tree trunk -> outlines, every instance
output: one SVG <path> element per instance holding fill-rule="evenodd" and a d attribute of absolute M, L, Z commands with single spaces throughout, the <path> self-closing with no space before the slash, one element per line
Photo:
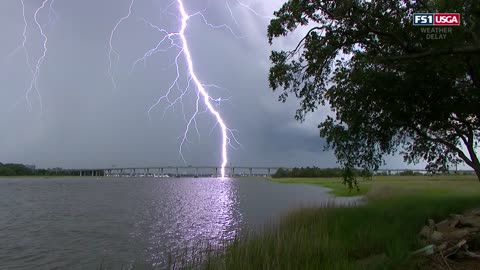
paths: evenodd
<path fill-rule="evenodd" d="M 469 144 L 467 144 L 467 149 L 469 154 L 471 158 L 471 162 L 472 164 L 470 165 L 474 170 L 476 174 L 479 181 L 480 181 L 480 162 L 474 147 L 474 143 L 473 132 L 471 136 L 469 139 Z"/>
<path fill-rule="evenodd" d="M 479 181 L 480 181 L 480 164 L 475 164 L 477 165 L 473 166 L 473 168 L 476 174 Z"/>

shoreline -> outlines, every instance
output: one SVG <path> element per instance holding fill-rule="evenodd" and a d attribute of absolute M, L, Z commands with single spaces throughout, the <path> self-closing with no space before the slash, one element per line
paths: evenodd
<path fill-rule="evenodd" d="M 435 265 L 413 256 L 411 252 L 423 247 L 417 236 L 427 219 L 441 220 L 451 214 L 462 212 L 467 209 L 479 207 L 480 184 L 476 177 L 448 175 L 446 176 L 421 176 L 417 177 L 405 176 L 390 176 L 374 177 L 363 189 L 367 202 L 353 207 L 330 205 L 323 207 L 308 207 L 296 210 L 283 217 L 277 225 L 266 225 L 267 229 L 260 233 L 251 233 L 233 242 L 224 250 L 223 255 L 204 258 L 208 261 L 216 261 L 217 263 L 206 265 L 205 269 L 219 269 L 218 265 L 222 265 L 221 269 L 259 269 L 263 268 L 278 269 L 415 269 L 427 270 L 437 269 Z M 331 182 L 341 184 L 341 179 L 303 179 L 295 178 L 277 182 L 321 185 L 328 188 L 332 187 Z M 348 190 L 347 186 L 334 185 L 331 192 L 341 194 Z M 359 195 L 355 191 L 351 195 Z M 361 191 L 363 185 L 360 179 Z"/>

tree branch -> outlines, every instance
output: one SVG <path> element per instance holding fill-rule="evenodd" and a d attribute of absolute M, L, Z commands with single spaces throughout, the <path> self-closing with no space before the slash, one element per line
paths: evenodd
<path fill-rule="evenodd" d="M 456 132 L 458 137 L 462 140 L 465 145 L 467 145 L 469 143 L 467 139 L 464 135 L 468 135 L 466 133 L 461 131 L 457 126 L 453 125 L 453 127 L 455 131 Z"/>
<path fill-rule="evenodd" d="M 393 38 L 398 44 L 401 47 L 407 52 L 411 51 L 408 46 L 408 43 L 403 39 L 395 33 L 383 31 L 376 29 L 375 29 L 363 21 L 362 20 L 358 20 L 353 16 L 352 15 L 352 20 L 360 25 L 364 26 L 367 30 L 379 36 L 385 36 Z M 361 12 L 363 12 L 363 14 L 373 16 L 371 17 L 376 17 L 380 19 L 385 19 L 384 15 L 379 17 L 372 14 L 371 14 L 366 10 L 354 5 L 353 7 L 354 11 L 355 9 Z"/>
<path fill-rule="evenodd" d="M 471 166 L 475 169 L 475 168 L 480 169 L 480 162 L 476 154 L 476 152 L 474 148 L 474 142 L 475 138 L 474 135 L 473 130 L 469 129 L 468 140 L 468 144 L 466 144 L 467 148 L 468 151 L 472 161 L 475 166 Z"/>
<path fill-rule="evenodd" d="M 319 30 L 326 29 L 326 28 L 331 30 L 331 26 L 330 25 L 328 26 L 318 26 L 311 28 L 301 40 L 300 40 L 295 49 L 289 52 L 289 56 L 291 56 L 295 54 L 299 49 L 305 40 L 310 34 L 312 32 L 316 30 Z"/>
<path fill-rule="evenodd" d="M 440 143 L 446 146 L 453 151 L 454 151 L 458 154 L 461 159 L 465 161 L 468 165 L 474 168 L 475 164 L 473 159 L 471 160 L 467 157 L 463 151 L 459 149 L 456 145 L 441 138 L 437 137 L 435 138 L 431 137 L 426 133 L 422 131 L 418 128 L 414 126 L 413 125 L 413 130 L 417 132 L 420 136 L 430 141 Z"/>

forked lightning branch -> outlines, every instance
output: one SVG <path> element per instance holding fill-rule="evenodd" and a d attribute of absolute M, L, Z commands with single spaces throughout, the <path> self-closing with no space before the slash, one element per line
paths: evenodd
<path fill-rule="evenodd" d="M 134 66 L 138 61 L 144 61 L 150 56 L 158 52 L 166 52 L 161 46 L 166 46 L 170 49 L 176 52 L 174 60 L 174 64 L 176 69 L 176 74 L 165 93 L 150 107 L 149 112 L 163 101 L 167 103 L 167 109 L 178 104 L 183 107 L 183 99 L 189 90 L 190 86 L 195 87 L 196 93 L 196 102 L 193 113 L 190 117 L 184 116 L 186 124 L 185 132 L 181 136 L 181 140 L 179 150 L 179 155 L 186 164 L 186 162 L 182 152 L 183 148 L 188 141 L 188 136 L 192 129 L 195 129 L 198 134 L 197 123 L 197 116 L 203 112 L 209 113 L 215 121 L 214 128 L 219 128 L 221 137 L 219 142 L 221 159 L 220 164 L 220 176 L 225 178 L 226 174 L 225 168 L 228 162 L 227 148 L 234 143 L 241 145 L 236 139 L 234 134 L 234 130 L 228 128 L 224 119 L 220 112 L 214 105 L 219 103 L 225 99 L 217 98 L 213 98 L 208 91 L 206 86 L 200 79 L 194 69 L 194 60 L 189 47 L 189 42 L 185 34 L 190 19 L 195 16 L 201 17 L 206 24 L 214 29 L 224 28 L 237 37 L 232 29 L 227 25 L 213 25 L 208 22 L 205 15 L 200 11 L 189 14 L 183 0 L 177 0 L 168 7 L 176 7 L 175 12 L 178 23 L 178 28 L 174 31 L 170 31 L 162 28 L 144 19 L 147 25 L 155 29 L 160 35 L 159 41 L 155 47 L 145 53 L 143 57 L 134 62 Z M 114 35 L 120 24 L 131 16 L 135 0 L 131 0 L 127 14 L 119 20 L 113 29 L 110 36 L 110 40 L 109 61 L 110 59 L 109 71 L 114 87 L 116 87 L 116 83 L 114 77 L 115 74 L 113 66 L 113 62 L 118 62 L 119 54 L 114 48 L 113 43 Z M 180 64 L 182 57 L 187 66 L 183 76 L 188 78 L 186 87 L 180 86 L 180 80 L 183 69 Z M 176 90 L 180 90 L 181 94 L 177 96 L 173 96 Z M 201 103 L 205 108 L 204 112 L 200 108 Z"/>

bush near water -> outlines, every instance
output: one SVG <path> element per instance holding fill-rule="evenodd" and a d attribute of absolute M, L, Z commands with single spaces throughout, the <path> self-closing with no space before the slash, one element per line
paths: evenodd
<path fill-rule="evenodd" d="M 277 178 L 301 178 L 334 177 L 343 177 L 345 173 L 345 169 L 337 168 L 329 168 L 307 167 L 296 167 L 292 169 L 288 169 L 280 168 L 276 171 L 277 172 L 271 176 Z M 372 175 L 372 173 L 368 171 L 363 170 L 353 169 L 354 176 L 364 177 L 368 177 Z"/>

